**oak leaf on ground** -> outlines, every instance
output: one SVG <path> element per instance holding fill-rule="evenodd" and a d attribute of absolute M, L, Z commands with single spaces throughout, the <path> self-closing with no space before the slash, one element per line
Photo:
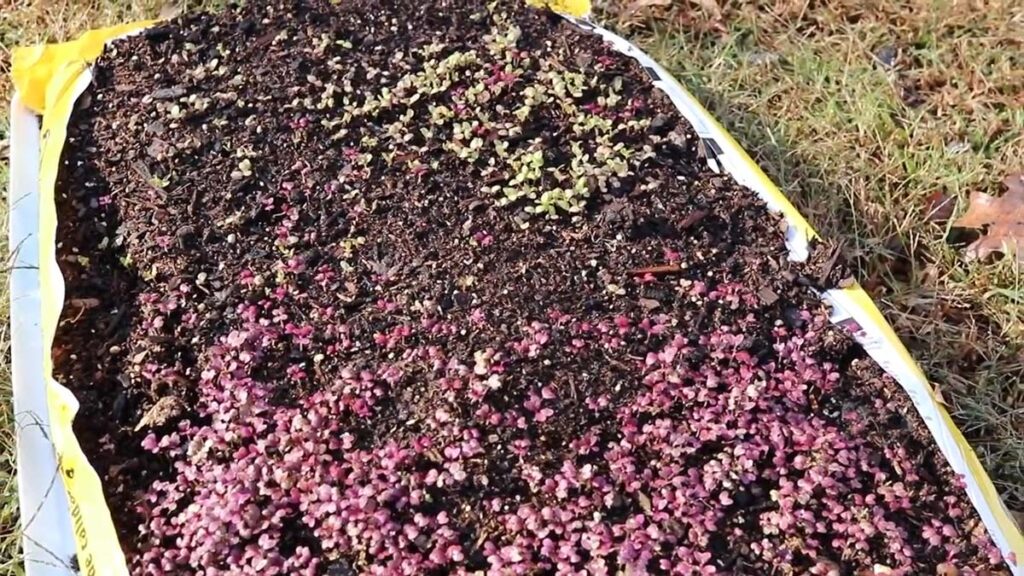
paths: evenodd
<path fill-rule="evenodd" d="M 1003 180 L 1008 192 L 999 197 L 979 192 L 971 193 L 968 211 L 953 224 L 957 227 L 983 230 L 982 235 L 974 242 L 967 247 L 967 257 L 983 259 L 995 252 L 1013 254 L 1019 261 L 1024 262 L 1024 174 L 1014 174 Z"/>
<path fill-rule="evenodd" d="M 955 208 L 955 199 L 941 191 L 936 190 L 926 198 L 926 205 L 925 218 L 929 221 L 943 224 L 949 220 L 952 216 Z"/>

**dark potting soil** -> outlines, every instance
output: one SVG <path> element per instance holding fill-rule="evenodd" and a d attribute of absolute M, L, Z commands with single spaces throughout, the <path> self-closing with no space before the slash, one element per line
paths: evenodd
<path fill-rule="evenodd" d="M 810 265 L 789 263 L 780 221 L 749 191 L 708 169 L 693 131 L 636 64 L 555 16 L 506 2 L 492 6 L 447 0 L 250 3 L 217 15 L 191 15 L 114 44 L 95 67 L 95 80 L 72 119 L 59 192 L 59 256 L 68 297 L 54 349 L 56 375 L 82 400 L 76 430 L 99 474 L 134 573 L 142 574 L 405 573 L 586 574 L 859 574 L 881 564 L 899 573 L 999 573 L 1001 564 L 974 511 L 903 392 L 828 317 L 814 292 L 846 275 L 828 248 L 816 246 Z"/>

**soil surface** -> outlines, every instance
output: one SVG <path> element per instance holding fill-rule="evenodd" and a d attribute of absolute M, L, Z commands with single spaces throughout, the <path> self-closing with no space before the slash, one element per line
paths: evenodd
<path fill-rule="evenodd" d="M 815 293 L 847 276 L 831 248 L 815 246 L 810 265 L 789 263 L 780 221 L 751 192 L 706 167 L 706 147 L 639 66 L 556 16 L 510 3 L 491 6 L 446 0 L 249 3 L 217 15 L 191 15 L 114 44 L 95 67 L 95 80 L 72 119 L 59 192 L 59 255 L 68 293 L 54 351 L 56 375 L 82 400 L 76 430 L 99 474 L 135 574 L 320 573 L 860 574 L 878 564 L 906 574 L 1003 573 L 984 528 L 906 397 L 827 316 Z"/>

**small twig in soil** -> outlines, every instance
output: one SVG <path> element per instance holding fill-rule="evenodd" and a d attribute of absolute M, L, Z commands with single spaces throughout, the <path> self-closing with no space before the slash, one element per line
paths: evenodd
<path fill-rule="evenodd" d="M 818 280 L 819 284 L 824 284 L 826 283 L 831 272 L 838 262 L 842 254 L 841 246 L 836 245 L 831 248 L 830 255 L 824 266 L 822 268 Z"/>
<path fill-rule="evenodd" d="M 604 358 L 607 363 L 611 366 L 617 368 L 622 371 L 626 373 L 632 372 L 633 368 L 624 363 L 609 356 L 605 354 Z"/>
<path fill-rule="evenodd" d="M 100 304 L 99 300 L 94 298 L 85 298 L 77 299 L 78 298 L 69 300 L 69 306 L 78 307 L 79 311 L 76 317 L 71 322 L 72 324 L 77 322 L 82 316 L 86 310 L 96 307 Z"/>
<path fill-rule="evenodd" d="M 196 210 L 198 206 L 199 195 L 200 191 L 198 187 L 193 187 L 188 206 L 187 210 L 189 216 L 194 216 Z"/>
<path fill-rule="evenodd" d="M 682 272 L 682 268 L 677 264 L 665 264 L 661 265 L 654 265 L 630 270 L 628 274 L 641 276 L 648 274 L 656 275 L 661 274 L 669 274 Z"/>
<path fill-rule="evenodd" d="M 688 229 L 702 220 L 710 213 L 706 210 L 696 210 L 685 217 L 679 226 L 683 229 Z"/>

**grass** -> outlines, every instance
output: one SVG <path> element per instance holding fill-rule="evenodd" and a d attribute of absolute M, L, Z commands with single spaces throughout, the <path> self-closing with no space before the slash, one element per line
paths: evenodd
<path fill-rule="evenodd" d="M 851 0 L 817 3 L 795 0 L 720 3 L 716 0 L 678 0 L 636 12 L 628 9 L 636 0 L 605 0 L 602 16 L 675 73 L 717 116 L 824 235 L 845 241 L 862 281 L 942 393 L 956 421 L 972 443 L 1011 509 L 1024 510 L 1024 279 L 1013 262 L 978 263 L 965 260 L 962 248 L 948 243 L 949 226 L 925 219 L 928 196 L 938 191 L 956 198 L 961 213 L 970 191 L 1002 192 L 999 182 L 1007 173 L 1024 170 L 1024 11 L 1017 1 L 906 0 L 886 3 Z M 8 102 L 10 89 L 5 64 L 12 46 L 71 38 L 86 29 L 160 14 L 160 0 L 0 0 L 0 101 Z M 0 576 L 19 573 L 12 422 L 9 406 L 9 362 L 2 362 L 0 376 Z M 0 323 L 0 355 L 9 356 L 6 320 Z M 7 281 L 2 278 L 0 320 L 7 319 Z M 0 122 L 0 151 L 6 159 L 6 114 Z M 6 213 L 0 213 L 3 239 L 6 243 Z M 6 166 L 0 163 L 0 181 L 7 181 Z"/>

